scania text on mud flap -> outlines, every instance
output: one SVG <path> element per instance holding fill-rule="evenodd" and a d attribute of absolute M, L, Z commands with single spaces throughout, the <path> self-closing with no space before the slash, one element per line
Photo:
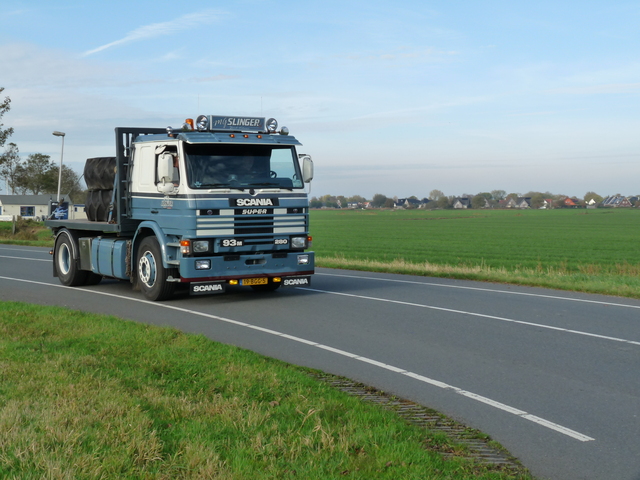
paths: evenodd
<path fill-rule="evenodd" d="M 300 142 L 272 118 L 202 115 L 195 120 L 188 119 L 181 128 L 116 128 L 116 156 L 87 159 L 84 174 L 88 190 L 86 205 L 87 220 L 50 219 L 45 222 L 55 234 L 53 273 L 66 286 L 96 285 L 104 276 L 128 280 L 150 300 L 169 299 L 179 284 L 189 284 L 191 294 L 222 293 L 229 285 L 249 286 L 256 290 L 274 290 L 282 286 L 307 286 L 314 271 L 314 260 L 309 233 L 309 203 L 305 185 L 313 179 L 313 163 L 310 156 L 297 153 Z"/>

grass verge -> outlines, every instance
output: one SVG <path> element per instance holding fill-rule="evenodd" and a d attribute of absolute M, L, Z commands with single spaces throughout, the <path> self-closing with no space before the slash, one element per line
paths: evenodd
<path fill-rule="evenodd" d="M 464 279 L 526 285 L 566 290 L 640 298 L 640 251 L 637 247 L 637 235 L 640 209 L 607 209 L 587 210 L 559 209 L 550 211 L 530 210 L 440 210 L 432 211 L 416 210 L 396 211 L 374 210 L 319 210 L 310 212 L 317 266 L 325 267 Z"/>
<path fill-rule="evenodd" d="M 445 459 L 425 446 L 450 441 L 440 435 L 403 423 L 396 415 L 364 403 L 311 378 L 305 370 L 234 347 L 215 343 L 202 336 L 59 308 L 8 302 L 0 304 L 0 477 L 4 478 L 98 478 L 167 479 L 194 478 L 248 479 L 271 478 L 319 478 L 488 479 L 529 478 L 525 473 L 502 472 L 461 458 Z"/>
<path fill-rule="evenodd" d="M 17 222 L 0 222 L 0 244 L 12 244 L 30 246 L 49 247 L 53 247 L 53 240 L 51 231 L 40 222 L 36 222 L 32 220 L 19 219 Z"/>
<path fill-rule="evenodd" d="M 420 264 L 408 262 L 401 259 L 386 261 L 352 259 L 341 256 L 330 257 L 316 256 L 316 266 L 320 267 L 423 276 L 449 278 L 541 287 L 562 290 L 636 298 L 640 298 L 640 276 L 626 270 L 624 265 L 617 266 L 620 273 L 602 271 L 595 266 L 590 266 L 579 272 L 572 272 L 563 268 L 545 267 L 541 265 L 534 269 L 519 267 L 511 271 L 503 267 L 492 267 L 484 264 L 465 266 L 442 265 L 425 262 Z"/>

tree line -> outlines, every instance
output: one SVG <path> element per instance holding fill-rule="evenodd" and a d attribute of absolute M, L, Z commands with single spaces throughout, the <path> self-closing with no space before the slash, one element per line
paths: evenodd
<path fill-rule="evenodd" d="M 469 200 L 469 208 L 497 208 L 504 204 L 511 199 L 527 198 L 531 208 L 537 209 L 547 205 L 553 208 L 560 208 L 566 206 L 565 200 L 569 198 L 579 206 L 584 206 L 592 200 L 599 204 L 604 198 L 595 192 L 589 191 L 581 199 L 561 194 L 531 191 L 524 194 L 516 193 L 508 193 L 504 190 L 493 190 L 489 192 L 483 192 L 476 194 L 465 194 L 458 196 L 447 196 L 442 191 L 435 189 L 430 192 L 428 197 L 422 198 L 411 196 L 405 199 L 415 200 L 417 202 L 406 202 L 405 208 L 422 208 L 433 209 L 437 208 L 442 209 L 454 208 L 455 201 L 461 198 Z M 357 195 L 348 197 L 342 196 L 327 195 L 310 198 L 310 208 L 346 208 L 351 204 L 361 207 L 382 208 L 394 208 L 400 199 L 396 196 L 390 198 L 383 194 L 377 193 L 370 199 Z"/>
<path fill-rule="evenodd" d="M 24 158 L 19 154 L 18 146 L 10 141 L 0 157 L 0 191 L 5 183 L 11 193 L 23 194 L 48 194 L 57 192 L 59 167 L 51 160 L 49 155 L 34 153 Z M 463 198 L 470 199 L 470 208 L 498 207 L 506 199 L 524 197 L 529 198 L 531 208 L 539 208 L 551 199 L 554 207 L 564 206 L 564 201 L 568 196 L 548 192 L 508 193 L 504 190 L 494 190 L 473 195 L 447 196 L 442 191 L 435 189 L 430 192 L 428 197 L 421 199 L 415 196 L 407 198 L 422 203 L 423 208 L 452 208 L 456 199 Z M 347 208 L 349 204 L 379 208 L 395 208 L 399 197 L 389 197 L 377 192 L 370 200 L 358 195 L 348 197 L 328 195 L 310 198 L 310 208 Z M 79 186 L 80 176 L 68 166 L 62 165 L 61 193 L 68 194 L 73 202 L 84 203 L 86 191 Z M 5 128 L 0 122 L 0 148 L 2 148 L 14 131 L 11 127 Z M 604 198 L 594 192 L 587 192 L 583 199 L 576 199 L 582 206 L 592 199 L 599 204 Z M 0 104 L 0 120 L 10 109 L 11 98 L 5 97 Z M 408 202 L 405 208 L 416 208 L 417 203 Z M 5 90 L 0 86 L 0 94 Z"/>
<path fill-rule="evenodd" d="M 33 153 L 24 158 L 20 155 L 18 145 L 12 142 L 6 143 L 15 130 L 10 127 L 4 128 L 4 124 L 0 122 L 0 148 L 6 145 L 4 152 L 0 156 L 0 191 L 6 186 L 7 193 L 20 194 L 31 194 L 35 195 L 57 193 L 59 173 L 59 166 L 51 160 L 50 156 L 40 153 Z M 79 186 L 80 178 L 76 172 L 63 164 L 61 179 L 61 194 L 68 194 L 73 202 L 84 203 L 85 191 Z M 11 98 L 6 96 L 0 105 L 0 120 L 10 109 Z M 0 87 L 0 94 L 4 91 L 4 87 Z"/>

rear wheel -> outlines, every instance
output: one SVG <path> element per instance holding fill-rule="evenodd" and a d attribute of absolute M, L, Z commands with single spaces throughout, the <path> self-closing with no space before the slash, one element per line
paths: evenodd
<path fill-rule="evenodd" d="M 99 284 L 103 277 L 90 271 L 79 269 L 77 261 L 74 257 L 74 251 L 77 245 L 71 235 L 66 231 L 61 233 L 56 243 L 54 255 L 54 260 L 58 277 L 63 285 L 70 286 L 93 285 Z"/>
<path fill-rule="evenodd" d="M 152 236 L 143 239 L 138 250 L 137 261 L 137 278 L 140 288 L 147 299 L 154 301 L 165 300 L 174 294 L 176 283 L 166 281 L 169 276 L 178 277 L 178 270 L 174 268 L 167 268 L 163 267 L 161 252 L 159 244 L 156 238 Z"/>
<path fill-rule="evenodd" d="M 61 283 L 66 286 L 74 286 L 85 285 L 89 271 L 80 270 L 74 257 L 75 245 L 74 241 L 70 234 L 65 231 L 59 235 L 55 248 L 54 259 L 56 266 L 56 270 Z"/>

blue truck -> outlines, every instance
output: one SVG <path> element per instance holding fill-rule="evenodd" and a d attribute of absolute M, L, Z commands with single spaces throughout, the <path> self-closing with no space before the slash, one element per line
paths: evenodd
<path fill-rule="evenodd" d="M 170 298 L 178 286 L 188 286 L 191 295 L 221 293 L 230 285 L 249 286 L 255 290 L 268 291 L 281 287 L 309 285 L 315 267 L 309 232 L 309 204 L 305 184 L 313 179 L 312 157 L 296 152 L 301 143 L 273 118 L 201 115 L 195 119 L 187 119 L 181 128 L 116 128 L 116 156 L 87 159 L 84 175 L 88 190 L 85 208 L 88 220 L 49 219 L 45 221 L 55 237 L 53 256 L 53 274 L 66 286 L 96 285 L 105 277 L 127 280 L 149 300 L 158 301 Z"/>

